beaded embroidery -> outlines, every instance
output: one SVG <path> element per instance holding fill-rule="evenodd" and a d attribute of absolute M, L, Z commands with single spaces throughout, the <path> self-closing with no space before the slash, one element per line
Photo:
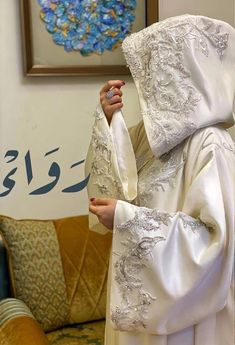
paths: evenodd
<path fill-rule="evenodd" d="M 151 259 L 153 250 L 157 243 L 165 240 L 164 236 L 156 236 L 156 232 L 160 232 L 161 225 L 169 226 L 172 219 L 175 215 L 166 212 L 162 212 L 156 209 L 151 209 L 140 207 L 133 218 L 121 224 L 116 227 L 116 236 L 122 236 L 126 239 L 119 242 L 123 248 L 121 253 L 114 250 L 113 255 L 113 265 L 115 274 L 114 278 L 119 290 L 121 298 L 121 302 L 119 306 L 111 305 L 111 319 L 117 329 L 125 331 L 137 331 L 145 329 L 148 311 L 149 306 L 157 299 L 148 292 L 144 290 L 142 281 L 139 275 L 142 270 L 147 267 L 147 262 Z M 190 228 L 194 233 L 198 230 L 203 229 L 208 230 L 205 224 L 199 219 L 194 219 L 182 213 L 179 213 L 179 218 L 182 222 L 185 229 Z"/>
<path fill-rule="evenodd" d="M 184 49 L 196 43 L 196 48 L 207 57 L 209 56 L 209 49 L 208 42 L 215 50 L 221 60 L 228 43 L 229 34 L 220 32 L 221 27 L 208 19 L 199 19 L 196 17 L 185 16 L 185 18 L 164 20 L 164 22 L 155 24 L 141 31 L 126 38 L 123 44 L 123 49 L 126 59 L 128 67 L 129 66 L 134 79 L 140 90 L 146 104 L 142 109 L 142 113 L 146 128 L 149 141 L 156 156 L 160 156 L 164 153 L 169 151 L 187 137 L 195 132 L 197 127 L 193 120 L 193 115 L 200 100 L 200 95 L 193 85 L 190 73 L 185 66 L 186 65 Z"/>
<path fill-rule="evenodd" d="M 211 231 L 210 230 L 200 219 L 194 219 L 187 215 L 181 213 L 180 215 L 180 219 L 182 220 L 184 228 L 186 229 L 188 228 L 193 232 L 195 233 L 198 230 L 203 228 L 204 230 L 209 231 L 207 230 Z"/>
<path fill-rule="evenodd" d="M 112 197 L 121 197 L 122 189 L 120 181 L 118 181 L 113 177 L 112 166 L 112 151 L 111 146 L 112 140 L 110 134 L 108 133 L 103 134 L 98 128 L 99 127 L 95 125 L 93 129 L 91 141 L 91 148 L 93 155 L 94 159 L 92 163 L 91 170 L 91 176 L 93 179 L 93 183 L 98 186 L 99 192 L 104 196 L 111 196 L 112 191 Z M 101 115 L 98 118 L 98 120 L 102 118 Z"/>
<path fill-rule="evenodd" d="M 165 191 L 165 185 L 170 185 L 174 186 L 175 179 L 178 173 L 185 165 L 186 159 L 184 152 L 182 154 L 182 145 L 178 145 L 175 149 L 171 150 L 169 153 L 162 155 L 159 159 L 155 158 L 151 165 L 143 171 L 144 176 L 139 176 L 138 190 L 139 200 L 140 205 L 147 206 L 149 201 L 153 198 L 153 193 L 160 190 Z"/>
<path fill-rule="evenodd" d="M 119 289 L 122 301 L 122 306 L 111 306 L 111 319 L 115 325 L 120 330 L 140 330 L 146 328 L 146 322 L 149 305 L 157 298 L 144 290 L 142 281 L 138 274 L 147 266 L 147 262 L 152 255 L 153 248 L 160 242 L 166 239 L 162 236 L 156 236 L 156 232 L 159 231 L 161 224 L 168 225 L 171 217 L 168 213 L 145 208 L 141 208 L 135 214 L 134 218 L 116 227 L 116 231 L 122 236 L 127 236 L 121 243 L 124 249 L 121 253 L 114 251 L 113 256 L 118 258 L 113 260 L 115 276 L 115 280 Z M 155 233 L 151 236 L 152 231 Z"/>

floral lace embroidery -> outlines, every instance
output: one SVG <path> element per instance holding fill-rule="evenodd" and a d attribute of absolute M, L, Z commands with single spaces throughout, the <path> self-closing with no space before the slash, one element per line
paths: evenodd
<path fill-rule="evenodd" d="M 174 186 L 175 179 L 179 171 L 184 167 L 186 159 L 184 152 L 182 154 L 182 145 L 180 145 L 168 153 L 163 155 L 158 159 L 154 159 L 153 163 L 143 171 L 143 176 L 140 175 L 138 186 L 139 192 L 138 191 L 140 205 L 147 205 L 152 198 L 154 192 L 161 190 L 165 192 L 165 185 L 168 184 Z"/>
<path fill-rule="evenodd" d="M 184 214 L 180 214 L 180 219 L 182 220 L 184 228 L 186 229 L 189 228 L 192 232 L 196 233 L 195 232 L 203 228 L 208 231 L 209 230 L 211 230 L 199 219 L 194 219 L 189 216 L 188 216 Z"/>
<path fill-rule="evenodd" d="M 197 127 L 193 121 L 192 116 L 200 100 L 200 95 L 192 84 L 190 72 L 186 68 L 184 48 L 190 46 L 194 40 L 201 53 L 208 57 L 209 53 L 208 40 L 216 50 L 221 59 L 228 44 L 228 33 L 220 33 L 221 27 L 215 24 L 209 19 L 198 20 L 197 18 L 185 16 L 182 20 L 170 19 L 147 28 L 138 33 L 126 38 L 123 44 L 123 50 L 128 64 L 135 80 L 140 88 L 146 103 L 145 108 L 142 112 L 147 132 L 152 149 L 157 156 L 160 156 L 174 147 L 185 138 L 194 133 Z"/>
<path fill-rule="evenodd" d="M 116 236 L 121 236 L 126 238 L 120 242 L 123 248 L 121 253 L 113 251 L 113 263 L 115 275 L 114 279 L 117 284 L 121 298 L 121 306 L 111 306 L 111 318 L 117 329 L 128 331 L 141 330 L 146 328 L 146 324 L 148 308 L 156 298 L 143 289 L 143 283 L 139 275 L 142 270 L 147 267 L 147 262 L 152 255 L 152 252 L 157 243 L 166 239 L 162 236 L 156 236 L 156 232 L 159 232 L 161 225 L 169 226 L 172 219 L 175 215 L 166 212 L 162 212 L 156 209 L 150 209 L 142 207 L 136 211 L 134 218 L 121 224 L 116 227 Z M 194 232 L 200 229 L 208 229 L 200 219 L 194 219 L 187 215 L 180 213 L 179 217 L 182 221 L 185 229 L 189 228 Z"/>
<path fill-rule="evenodd" d="M 100 193 L 105 196 L 110 196 L 112 190 L 112 197 L 118 197 L 121 193 L 122 190 L 120 182 L 116 180 L 113 176 L 112 169 L 112 163 L 111 154 L 112 156 L 111 144 L 112 140 L 109 134 L 106 133 L 104 134 L 99 130 L 97 126 L 94 126 L 92 134 L 91 143 L 91 148 L 93 153 L 94 159 L 91 168 L 91 175 L 93 178 L 93 183 L 98 186 Z"/>
<path fill-rule="evenodd" d="M 170 214 L 154 210 L 144 208 L 140 208 L 136 213 L 133 219 L 117 226 L 116 231 L 120 236 L 124 236 L 126 239 L 120 242 L 123 247 L 122 253 L 115 251 L 113 260 L 115 276 L 115 280 L 119 289 L 120 294 L 122 301 L 120 306 L 111 306 L 111 318 L 116 327 L 120 330 L 140 330 L 146 328 L 146 322 L 149 305 L 157 298 L 150 295 L 150 293 L 145 291 L 143 287 L 143 283 L 139 274 L 147 266 L 147 262 L 151 257 L 153 248 L 161 241 L 166 239 L 162 236 L 156 236 L 156 232 L 159 231 L 161 224 L 168 225 L 171 217 Z"/>
<path fill-rule="evenodd" d="M 98 120 L 100 120 L 106 116 L 104 114 L 99 108 L 98 106 L 94 113 L 94 117 Z"/>

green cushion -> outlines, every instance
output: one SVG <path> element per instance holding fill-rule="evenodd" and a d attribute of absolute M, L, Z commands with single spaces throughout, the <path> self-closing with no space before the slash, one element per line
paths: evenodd
<path fill-rule="evenodd" d="M 77 326 L 64 327 L 64 328 L 59 330 L 48 333 L 47 334 L 48 339 L 51 345 L 104 345 L 104 337 L 105 321 L 98 321 L 92 322 L 77 325 Z"/>

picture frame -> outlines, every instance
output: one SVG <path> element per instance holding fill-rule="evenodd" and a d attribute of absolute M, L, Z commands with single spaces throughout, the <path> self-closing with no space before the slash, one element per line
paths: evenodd
<path fill-rule="evenodd" d="M 107 59 L 108 63 L 106 63 L 105 57 L 95 54 L 91 57 L 84 57 L 78 52 L 65 52 L 62 46 L 59 46 L 53 42 L 51 35 L 47 32 L 43 22 L 40 18 L 40 8 L 37 0 L 20 0 L 22 31 L 22 37 L 24 61 L 24 72 L 26 76 L 34 77 L 51 76 L 80 76 L 115 75 L 126 75 L 130 73 L 122 55 L 121 48 L 119 48 L 107 53 Z M 140 22 L 141 20 L 143 25 L 134 32 L 150 25 L 158 20 L 158 0 L 136 0 L 140 2 L 140 6 L 144 6 L 144 10 L 137 14 Z M 49 54 L 46 58 L 42 54 Z M 117 54 L 116 50 L 120 50 Z M 122 58 L 124 62 L 120 62 Z M 57 61 L 58 58 L 62 59 Z M 137 5 L 137 11 L 139 5 Z"/>

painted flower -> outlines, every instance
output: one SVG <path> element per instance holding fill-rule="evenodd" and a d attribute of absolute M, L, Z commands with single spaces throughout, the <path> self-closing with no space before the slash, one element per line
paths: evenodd
<path fill-rule="evenodd" d="M 118 47 L 127 35 L 131 32 L 133 23 L 135 19 L 136 0 L 37 0 L 41 7 L 41 11 L 40 15 L 45 24 L 47 30 L 52 36 L 54 42 L 59 45 L 64 46 L 65 51 L 78 51 L 84 56 L 88 56 L 93 53 L 102 54 L 107 50 L 111 51 Z"/>

